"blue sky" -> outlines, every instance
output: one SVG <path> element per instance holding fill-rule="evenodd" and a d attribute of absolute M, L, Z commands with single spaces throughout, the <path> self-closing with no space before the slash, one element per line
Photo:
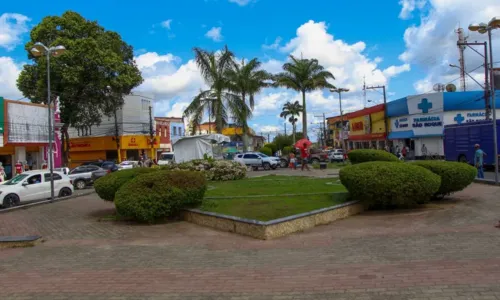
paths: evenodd
<path fill-rule="evenodd" d="M 144 1 L 136 2 L 112 0 L 100 1 L 48 1 L 44 2 L 27 0 L 22 2 L 8 1 L 0 9 L 0 95 L 11 98 L 22 98 L 15 86 L 15 79 L 22 65 L 27 59 L 22 47 L 29 35 L 29 29 L 47 15 L 59 15 L 68 10 L 76 11 L 88 19 L 95 20 L 107 29 L 119 32 L 123 39 L 134 47 L 138 64 L 146 81 L 138 90 L 156 94 L 156 114 L 178 116 L 203 84 L 193 60 L 192 48 L 196 46 L 213 50 L 221 49 L 226 43 L 239 59 L 259 58 L 267 71 L 276 72 L 290 54 L 316 58 L 336 76 L 335 85 L 350 88 L 352 92 L 345 94 L 343 103 L 345 112 L 365 106 L 361 89 L 364 75 L 368 85 L 387 85 L 389 100 L 432 90 L 432 83 L 452 82 L 458 85 L 456 70 L 448 68 L 448 63 L 457 63 L 456 35 L 454 29 L 474 21 L 486 21 L 495 15 L 500 15 L 500 5 L 491 0 L 468 1 L 464 0 L 393 0 L 380 2 L 364 0 L 351 1 L 311 0 L 224 0 Z M 250 124 L 259 132 L 283 130 L 283 121 L 277 118 L 283 102 L 296 100 L 295 92 L 279 89 L 267 89 L 258 96 L 255 115 Z M 319 122 L 313 116 L 324 112 L 328 116 L 339 114 L 338 100 L 326 91 L 319 91 L 307 96 L 310 109 L 310 123 Z M 480 64 L 480 59 L 467 52 L 469 70 Z M 376 102 L 381 101 L 381 93 L 367 92 L 367 98 Z M 482 36 L 473 36 L 474 40 L 482 40 Z M 480 73 L 473 73 L 481 81 Z M 471 81 L 468 89 L 475 89 Z"/>

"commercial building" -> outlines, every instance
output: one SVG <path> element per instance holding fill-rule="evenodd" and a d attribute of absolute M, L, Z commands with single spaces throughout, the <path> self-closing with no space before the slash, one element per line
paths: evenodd
<path fill-rule="evenodd" d="M 48 143 L 48 110 L 46 105 L 36 104 L 25 102 L 8 100 L 0 97 L 0 160 L 9 179 L 13 176 L 14 165 L 20 161 L 23 165 L 27 163 L 30 168 L 35 169 L 39 169 L 48 160 L 46 151 Z M 54 146 L 54 153 L 60 152 L 59 148 Z"/>
<path fill-rule="evenodd" d="M 371 148 L 380 149 L 384 149 L 386 139 L 385 110 L 385 104 L 380 104 L 375 106 L 366 108 L 364 109 L 346 114 L 349 125 L 349 131 L 347 139 L 347 149 L 367 149 Z"/>
<path fill-rule="evenodd" d="M 348 138 L 349 135 L 348 126 L 349 123 L 346 116 L 335 116 L 337 117 L 332 117 L 325 119 L 327 120 L 328 134 L 327 141 L 327 145 L 337 149 L 344 148 L 345 142 Z"/>
<path fill-rule="evenodd" d="M 155 117 L 156 129 L 156 135 L 159 137 L 160 145 L 157 151 L 159 155 L 162 152 L 169 152 L 173 151 L 173 143 L 180 138 L 186 135 L 186 131 L 185 133 L 183 118 L 167 117 Z"/>
<path fill-rule="evenodd" d="M 217 133 L 216 126 L 215 122 L 206 122 L 201 124 L 199 124 L 194 133 L 194 135 L 198 135 L 213 134 Z M 186 135 L 193 135 L 192 132 L 192 128 L 194 127 L 190 124 L 186 133 Z"/>
<path fill-rule="evenodd" d="M 131 160 L 138 161 L 142 155 L 151 158 L 156 158 L 156 150 L 160 145 L 159 137 L 154 132 L 155 126 L 154 122 L 153 95 L 144 95 L 132 94 L 124 97 L 124 103 L 121 109 L 116 112 L 116 121 L 114 116 L 108 117 L 103 114 L 101 124 L 92 126 L 73 128 L 68 128 L 68 133 L 70 137 L 70 166 L 74 167 L 86 161 L 100 160 L 113 160 L 118 161 Z"/>
<path fill-rule="evenodd" d="M 398 148 L 407 147 L 410 149 L 409 154 L 409 159 L 418 159 L 428 155 L 435 155 L 444 156 L 443 134 L 445 125 L 455 124 L 465 122 L 473 122 L 485 119 L 485 106 L 484 91 L 472 91 L 468 92 L 453 92 L 425 94 L 410 96 L 389 102 L 387 103 L 387 113 L 389 118 L 390 128 L 389 138 L 393 143 L 393 152 Z M 500 108 L 500 94 L 498 90 L 496 93 L 497 97 L 496 106 Z"/>

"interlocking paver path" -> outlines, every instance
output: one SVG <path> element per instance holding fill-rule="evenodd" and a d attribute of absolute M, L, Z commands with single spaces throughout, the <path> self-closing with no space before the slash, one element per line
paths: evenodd
<path fill-rule="evenodd" d="M 99 215 L 104 215 L 112 209 L 112 205 L 100 200 L 94 195 L 0 215 L 0 235 L 40 234 L 47 240 L 44 244 L 31 248 L 0 250 L 0 299 L 378 299 L 382 300 L 431 299 L 500 299 L 500 230 L 493 226 L 500 218 L 500 187 L 475 184 L 452 197 L 457 201 L 430 210 L 392 213 L 368 213 L 276 240 L 262 241 L 181 222 L 151 226 L 140 226 L 97 221 Z"/>

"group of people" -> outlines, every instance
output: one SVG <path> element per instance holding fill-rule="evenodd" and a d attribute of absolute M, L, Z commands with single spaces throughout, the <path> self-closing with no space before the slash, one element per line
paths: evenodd
<path fill-rule="evenodd" d="M 308 165 L 308 160 L 310 156 L 310 154 L 307 143 L 303 143 L 302 147 L 298 148 L 297 149 L 300 154 L 301 162 L 301 169 L 303 172 L 305 168 L 306 169 L 310 172 L 310 169 Z M 294 153 L 293 152 L 289 154 L 290 159 L 290 163 L 289 167 L 295 170 L 297 169 L 297 165 L 298 163 L 297 159 Z"/>

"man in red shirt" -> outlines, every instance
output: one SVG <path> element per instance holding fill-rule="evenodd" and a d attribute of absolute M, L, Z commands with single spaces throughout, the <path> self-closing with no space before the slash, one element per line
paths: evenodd
<path fill-rule="evenodd" d="M 309 172 L 310 170 L 308 164 L 308 156 L 309 156 L 307 148 L 307 144 L 305 142 L 300 150 L 301 154 L 302 164 L 301 170 L 303 171 L 305 167 Z"/>

